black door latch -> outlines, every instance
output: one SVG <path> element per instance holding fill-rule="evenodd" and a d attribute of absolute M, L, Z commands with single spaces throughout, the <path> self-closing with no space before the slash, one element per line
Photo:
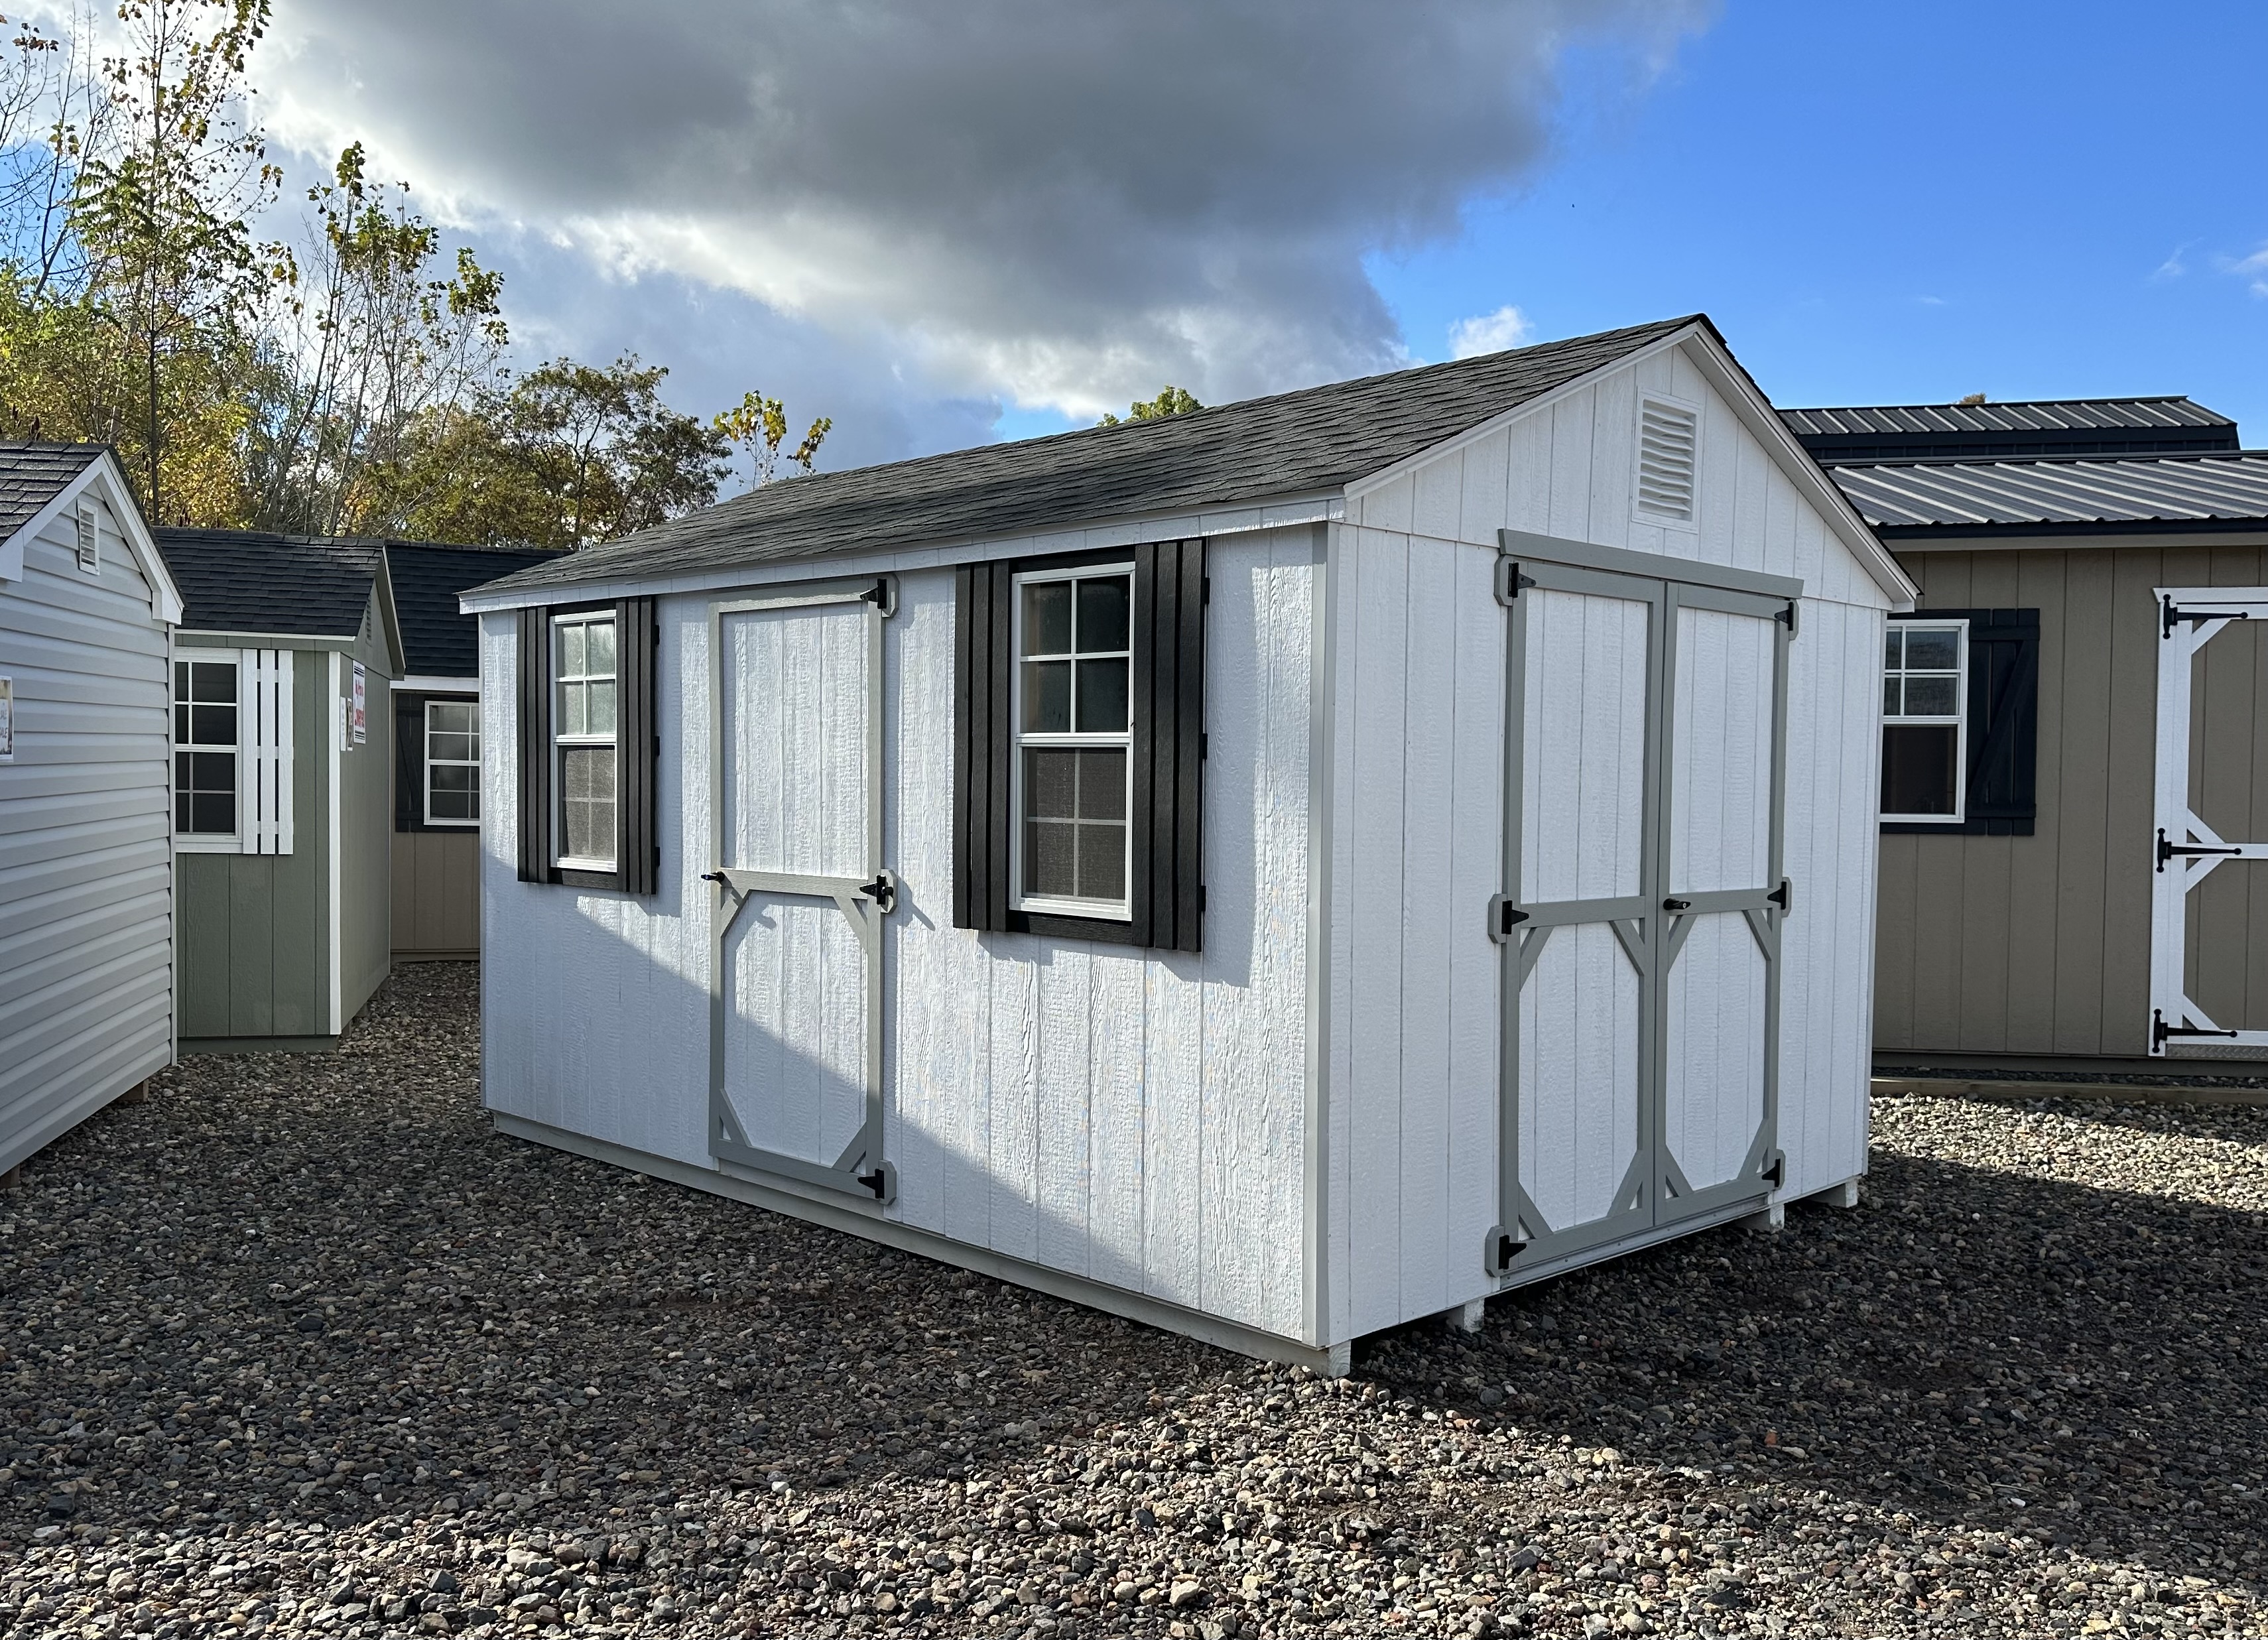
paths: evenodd
<path fill-rule="evenodd" d="M 1690 910 L 1692 903 L 1690 900 L 1672 897 L 1665 899 L 1662 902 L 1662 909 L 1673 913 L 1681 913 Z"/>

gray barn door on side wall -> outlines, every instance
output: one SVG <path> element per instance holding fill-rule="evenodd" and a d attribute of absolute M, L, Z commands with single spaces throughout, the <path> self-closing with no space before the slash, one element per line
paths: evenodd
<path fill-rule="evenodd" d="M 2268 1014 L 2256 1001 L 2250 957 L 2257 939 L 2249 914 L 2262 883 L 2250 872 L 2250 864 L 2268 861 L 2268 827 L 2255 813 L 2258 652 L 2254 623 L 2268 619 L 2268 587 L 2155 588 L 2160 636 L 2154 806 L 2149 1052 L 2157 1056 L 2260 1058 L 2268 1054 Z M 2234 626 L 2245 634 L 2207 648 Z"/>
<path fill-rule="evenodd" d="M 816 1185 L 892 1199 L 895 1171 L 883 1157 L 881 937 L 896 887 L 881 858 L 882 621 L 894 605 L 887 581 L 784 590 L 778 594 L 718 601 L 711 609 L 713 820 L 711 1085 L 711 1152 L 722 1159 Z"/>
<path fill-rule="evenodd" d="M 1781 875 L 1787 653 L 1800 581 L 1506 532 L 1498 593 L 1508 609 L 1506 882 L 1489 907 L 1490 933 L 1504 947 L 1498 1224 L 1489 1232 L 1483 1261 L 1495 1276 L 1765 1196 L 1781 1175 L 1776 1137 L 1778 947 L 1790 892 Z"/>

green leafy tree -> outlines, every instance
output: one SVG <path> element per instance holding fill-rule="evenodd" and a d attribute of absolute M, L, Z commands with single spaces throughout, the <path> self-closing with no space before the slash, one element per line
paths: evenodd
<path fill-rule="evenodd" d="M 1102 426 L 1120 425 L 1126 421 L 1148 421 L 1192 412 L 1204 408 L 1193 395 L 1185 390 L 1168 384 L 1163 386 L 1154 400 L 1132 401 L 1128 417 L 1123 418 L 1107 412 L 1096 425 Z"/>
<path fill-rule="evenodd" d="M 659 396 L 667 370 L 624 356 L 606 370 L 562 358 L 477 396 L 468 405 L 437 410 L 418 418 L 387 480 L 404 532 L 430 538 L 572 548 L 613 540 L 711 502 L 730 470 L 730 441 L 723 430 L 670 408 Z"/>
<path fill-rule="evenodd" d="M 500 306 L 501 280 L 461 247 L 447 272 L 438 233 L 409 208 L 407 184 L 384 189 L 367 180 L 364 151 L 357 143 L 341 153 L 331 180 L 309 190 L 314 228 L 307 254 L 284 258 L 252 378 L 246 458 L 251 520 L 259 526 L 322 533 L 385 533 L 399 526 L 378 474 L 402 460 L 418 418 L 459 403 L 499 381 L 508 333 Z"/>

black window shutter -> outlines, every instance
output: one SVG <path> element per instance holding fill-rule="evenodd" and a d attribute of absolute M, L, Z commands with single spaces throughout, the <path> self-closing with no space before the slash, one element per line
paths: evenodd
<path fill-rule="evenodd" d="M 1062 565 L 1062 559 L 968 564 L 958 571 L 956 609 L 953 913 L 954 926 L 995 931 L 1027 931 L 1189 952 L 1201 950 L 1205 543 L 1194 540 L 1144 544 L 1133 549 L 1136 614 L 1133 664 L 1130 921 L 1058 916 L 1012 910 L 1012 596 L 1016 570 Z"/>
<path fill-rule="evenodd" d="M 517 703 L 519 784 L 519 880 L 545 882 L 553 879 L 550 854 L 550 692 L 549 685 L 549 612 L 541 608 L 523 608 L 519 613 L 517 676 Z"/>
<path fill-rule="evenodd" d="M 639 896 L 656 893 L 659 859 L 656 776 L 659 741 L 656 706 L 657 614 L 655 599 L 638 596 L 617 603 L 618 732 L 617 836 L 622 890 Z"/>
<path fill-rule="evenodd" d="M 398 833 L 423 829 L 424 762 L 423 696 L 399 693 L 394 696 L 395 722 L 394 828 Z"/>
<path fill-rule="evenodd" d="M 1990 609 L 1970 611 L 1969 735 L 1967 816 L 1973 827 L 1990 835 L 2032 835 L 2036 818 L 2036 776 L 2040 633 L 2040 616 L 2037 609 Z"/>
<path fill-rule="evenodd" d="M 1894 618 L 1921 621 L 1963 619 L 1969 622 L 1969 681 L 1965 716 L 1968 741 L 1965 818 L 1961 825 L 1885 821 L 1884 833 L 2014 835 L 2034 835 L 2036 816 L 2036 767 L 2040 614 L 2036 608 L 1932 608 Z"/>

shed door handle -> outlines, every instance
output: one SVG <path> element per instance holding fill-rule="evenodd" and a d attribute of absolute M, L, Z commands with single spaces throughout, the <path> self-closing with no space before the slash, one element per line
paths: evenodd
<path fill-rule="evenodd" d="M 1672 897 L 1665 899 L 1662 903 L 1663 910 L 1674 913 L 1681 913 L 1689 910 L 1692 902 L 1689 900 Z"/>

